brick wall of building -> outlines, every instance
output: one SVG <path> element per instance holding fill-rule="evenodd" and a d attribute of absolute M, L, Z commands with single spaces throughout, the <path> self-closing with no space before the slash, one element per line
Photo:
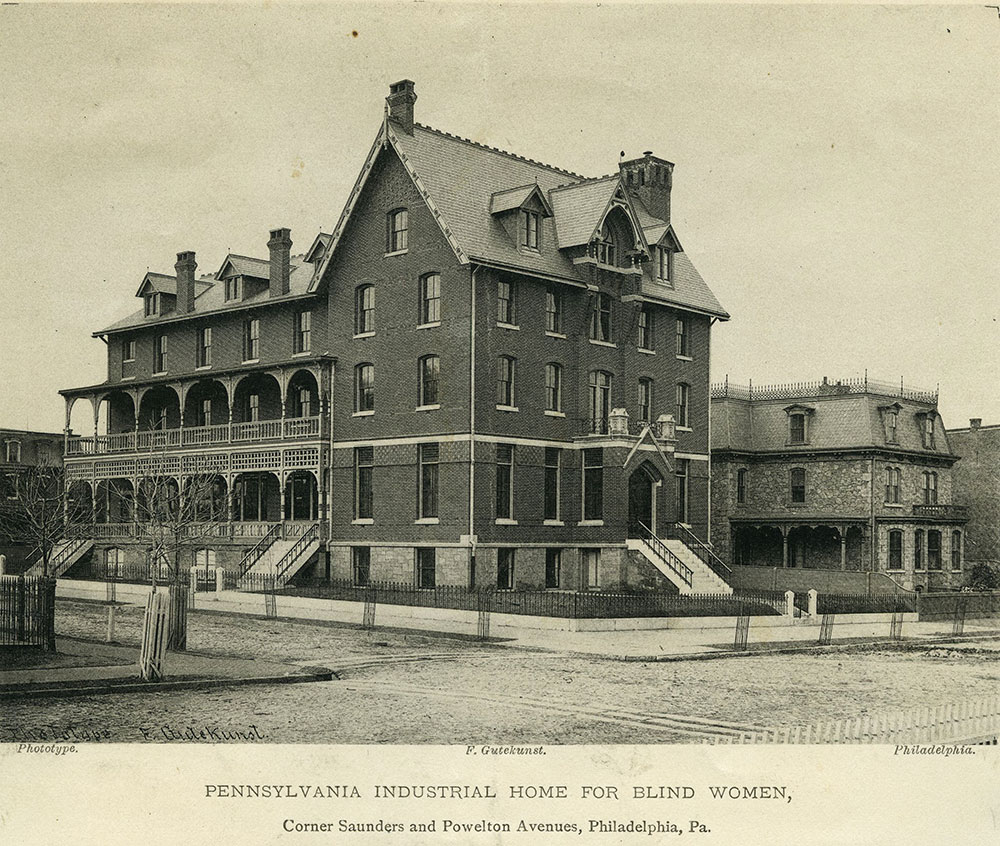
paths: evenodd
<path fill-rule="evenodd" d="M 953 450 L 961 457 L 953 469 L 953 484 L 956 501 L 970 509 L 966 535 L 966 559 L 971 564 L 981 562 L 1000 566 L 1000 426 L 983 427 L 948 431 L 948 438 Z"/>

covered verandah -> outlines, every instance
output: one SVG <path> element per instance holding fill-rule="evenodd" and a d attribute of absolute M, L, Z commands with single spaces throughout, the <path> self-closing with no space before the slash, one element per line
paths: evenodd
<path fill-rule="evenodd" d="M 732 537 L 733 563 L 739 566 L 750 566 L 858 571 L 870 570 L 870 531 L 867 517 L 810 517 L 795 515 L 781 516 L 730 518 Z"/>

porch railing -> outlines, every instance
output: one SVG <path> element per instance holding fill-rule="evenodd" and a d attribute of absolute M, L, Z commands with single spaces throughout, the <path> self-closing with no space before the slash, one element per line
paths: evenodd
<path fill-rule="evenodd" d="M 914 504 L 912 508 L 912 512 L 914 516 L 922 516 L 950 520 L 968 520 L 968 509 L 966 506 L 949 504 Z"/>
<path fill-rule="evenodd" d="M 294 545 L 281 559 L 275 566 L 275 575 L 278 580 L 284 580 L 285 576 L 295 563 L 295 562 L 311 544 L 319 540 L 319 524 L 313 524 L 308 531 L 301 535 Z"/>
<path fill-rule="evenodd" d="M 721 578 L 729 584 L 732 579 L 732 570 L 711 548 L 688 528 L 680 523 L 673 523 L 668 531 L 668 537 L 682 541 L 705 564 L 709 567 Z"/>
<path fill-rule="evenodd" d="M 291 440 L 319 437 L 322 432 L 322 419 L 318 416 L 278 419 L 148 431 L 126 432 L 94 437 L 72 437 L 67 446 L 67 456 L 77 456 L 169 448 L 183 446 L 191 446 L 287 439 Z"/>
<path fill-rule="evenodd" d="M 249 571 L 269 547 L 280 537 L 281 529 L 281 523 L 273 525 L 247 553 L 243 557 L 238 566 L 238 570 L 241 577 Z"/>
<path fill-rule="evenodd" d="M 663 561 L 668 567 L 673 572 L 690 587 L 693 582 L 693 571 L 678 558 L 649 527 L 640 521 L 637 522 L 640 536 Z"/>

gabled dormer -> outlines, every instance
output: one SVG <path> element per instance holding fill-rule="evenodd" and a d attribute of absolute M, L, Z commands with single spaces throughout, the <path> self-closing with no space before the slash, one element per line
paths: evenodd
<path fill-rule="evenodd" d="M 492 194 L 490 202 L 490 214 L 501 223 L 520 252 L 539 252 L 542 248 L 542 231 L 541 220 L 552 217 L 552 208 L 537 183 L 533 183 Z"/>
<path fill-rule="evenodd" d="M 216 274 L 216 278 L 222 284 L 226 304 L 237 303 L 267 291 L 269 280 L 269 261 L 233 254 L 229 254 Z"/>
<path fill-rule="evenodd" d="M 159 273 L 147 272 L 142 281 L 135 295 L 143 300 L 144 304 L 143 313 L 146 318 L 163 316 L 176 310 L 176 301 L 177 293 L 176 278 Z"/>
<path fill-rule="evenodd" d="M 304 257 L 304 262 L 316 265 L 322 262 L 325 257 L 332 238 L 332 234 L 320 232 L 307 252 Z"/>
<path fill-rule="evenodd" d="M 651 274 L 655 281 L 673 288 L 675 284 L 674 257 L 676 253 L 683 252 L 683 248 L 670 224 L 645 228 L 644 233 L 649 244 L 652 257 L 650 264 Z"/>

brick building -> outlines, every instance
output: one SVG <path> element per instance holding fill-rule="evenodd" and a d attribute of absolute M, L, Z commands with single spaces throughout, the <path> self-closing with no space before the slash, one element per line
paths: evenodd
<path fill-rule="evenodd" d="M 980 418 L 972 418 L 968 428 L 948 429 L 948 438 L 952 448 L 961 459 L 955 467 L 953 483 L 957 499 L 967 506 L 969 520 L 966 529 L 965 556 L 969 564 L 983 563 L 1000 567 L 1000 425 L 983 426 Z"/>
<path fill-rule="evenodd" d="M 800 567 L 883 573 L 910 589 L 936 589 L 960 586 L 964 581 L 966 507 L 956 504 L 952 471 L 957 459 L 937 408 L 937 394 L 870 382 L 865 380 L 760 387 L 714 386 L 712 393 L 712 540 L 721 557 L 741 566 Z"/>
<path fill-rule="evenodd" d="M 96 334 L 109 344 L 108 378 L 99 385 L 65 391 L 68 419 L 77 400 L 90 400 L 96 433 L 70 445 L 66 466 L 75 492 L 96 518 L 91 538 L 98 549 L 142 546 L 130 503 L 154 457 L 183 486 L 186 474 L 212 472 L 218 492 L 210 550 L 191 553 L 241 571 L 281 553 L 289 573 L 308 564 L 331 577 L 441 584 L 583 588 L 621 584 L 638 578 L 626 542 L 665 533 L 678 522 L 702 539 L 709 533 L 709 357 L 711 324 L 729 318 L 685 253 L 669 216 L 673 164 L 650 154 L 620 163 L 614 175 L 590 179 L 415 123 L 413 83 L 392 85 L 382 123 L 336 227 L 293 257 L 289 230 L 271 231 L 268 260 L 231 255 L 213 275 L 197 277 L 194 252 L 179 253 L 174 276 L 148 273 L 137 291 L 144 309 Z"/>

